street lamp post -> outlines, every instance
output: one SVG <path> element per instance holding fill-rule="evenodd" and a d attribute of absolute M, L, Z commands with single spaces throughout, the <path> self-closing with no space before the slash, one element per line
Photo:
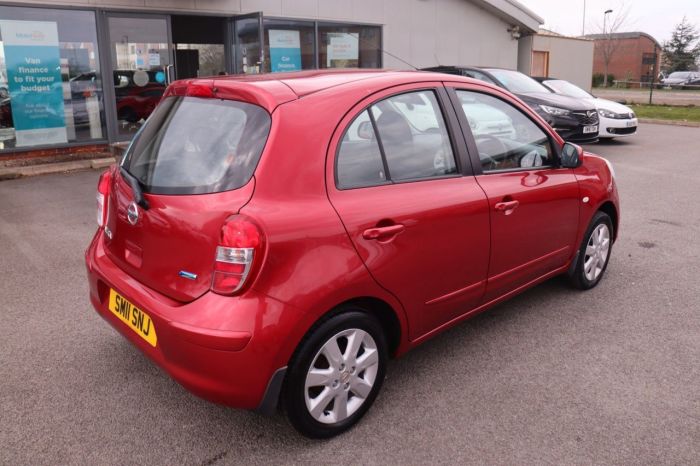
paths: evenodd
<path fill-rule="evenodd" d="M 611 9 L 609 9 L 604 12 L 604 14 L 603 33 L 606 34 L 606 25 L 607 15 L 613 12 L 613 10 Z"/>
<path fill-rule="evenodd" d="M 585 36 L 585 26 L 586 8 L 586 0 L 584 0 L 583 3 L 583 13 L 582 28 L 582 32 L 581 37 Z"/>
<path fill-rule="evenodd" d="M 609 58 L 610 42 L 611 37 L 609 33 L 607 32 L 606 23 L 607 18 L 608 14 L 612 13 L 614 11 L 611 9 L 609 9 L 604 12 L 603 33 L 605 37 L 606 43 L 606 48 L 608 52 L 606 52 L 604 67 L 604 75 L 603 86 L 606 87 L 608 86 L 608 68 L 610 57 Z"/>

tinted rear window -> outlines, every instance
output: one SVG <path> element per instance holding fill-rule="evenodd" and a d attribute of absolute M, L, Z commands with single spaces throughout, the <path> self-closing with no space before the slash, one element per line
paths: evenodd
<path fill-rule="evenodd" d="M 199 194 L 220 192 L 239 188 L 247 183 L 253 175 L 269 133 L 271 121 L 270 115 L 261 107 L 243 102 L 192 97 L 169 97 L 159 104 L 132 143 L 123 167 L 140 181 L 145 191 L 156 194 Z"/>

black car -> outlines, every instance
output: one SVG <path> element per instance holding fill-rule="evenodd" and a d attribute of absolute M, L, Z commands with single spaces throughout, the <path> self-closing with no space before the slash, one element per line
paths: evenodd
<path fill-rule="evenodd" d="M 598 140 L 599 122 L 597 109 L 588 104 L 577 99 L 553 93 L 541 84 L 529 77 L 517 71 L 495 68 L 482 68 L 463 66 L 438 66 L 423 69 L 429 71 L 460 75 L 474 78 L 503 88 L 511 92 L 521 99 L 554 128 L 561 137 L 567 141 L 579 143 L 590 143 Z"/>

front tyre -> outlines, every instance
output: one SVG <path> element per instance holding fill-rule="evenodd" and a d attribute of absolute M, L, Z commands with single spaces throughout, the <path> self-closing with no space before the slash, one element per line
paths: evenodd
<path fill-rule="evenodd" d="M 290 365 L 283 396 L 288 418 L 294 427 L 303 435 L 313 438 L 327 438 L 340 434 L 358 422 L 374 402 L 383 382 L 388 358 L 386 340 L 381 326 L 375 318 L 366 313 L 354 310 L 334 316 L 324 322 L 302 341 Z"/>
<path fill-rule="evenodd" d="M 593 218 L 580 247 L 576 266 L 570 276 L 570 280 L 573 286 L 580 289 L 585 290 L 595 287 L 602 278 L 607 267 L 612 249 L 613 228 L 610 216 L 604 212 L 598 211 Z"/>

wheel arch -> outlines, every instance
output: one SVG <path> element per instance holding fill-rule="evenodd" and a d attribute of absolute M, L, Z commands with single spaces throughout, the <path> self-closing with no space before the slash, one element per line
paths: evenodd
<path fill-rule="evenodd" d="M 406 345 L 402 346 L 402 337 L 408 333 L 395 309 L 386 301 L 376 297 L 368 296 L 350 298 L 339 303 L 318 317 L 306 330 L 291 353 L 285 366 L 280 368 L 272 374 L 266 390 L 256 411 L 265 414 L 273 414 L 280 402 L 281 394 L 287 378 L 287 370 L 291 365 L 296 357 L 304 341 L 309 338 L 313 331 L 326 321 L 338 315 L 360 308 L 377 318 L 387 339 L 389 357 L 394 357 L 400 354 L 402 348 L 404 352 Z"/>
<path fill-rule="evenodd" d="M 300 341 L 298 342 L 294 351 L 289 360 L 290 363 L 297 353 L 297 351 L 303 341 L 308 338 L 310 334 L 324 322 L 336 316 L 352 310 L 358 310 L 358 308 L 377 318 L 382 327 L 386 337 L 390 356 L 395 356 L 398 350 L 401 345 L 402 337 L 405 333 L 398 315 L 395 309 L 386 301 L 376 297 L 370 296 L 362 296 L 353 298 L 340 302 L 321 315 L 308 327 Z"/>
<path fill-rule="evenodd" d="M 614 242 L 617 238 L 619 221 L 619 216 L 616 208 L 612 201 L 607 201 L 599 206 L 598 211 L 601 211 L 607 214 L 611 218 L 613 225 L 613 238 Z"/>
<path fill-rule="evenodd" d="M 396 312 L 386 301 L 373 297 L 362 297 L 351 299 L 341 304 L 337 307 L 344 308 L 347 306 L 357 306 L 368 311 L 378 319 L 386 336 L 390 356 L 394 358 L 401 343 L 401 339 L 403 334 L 401 323 Z"/>

